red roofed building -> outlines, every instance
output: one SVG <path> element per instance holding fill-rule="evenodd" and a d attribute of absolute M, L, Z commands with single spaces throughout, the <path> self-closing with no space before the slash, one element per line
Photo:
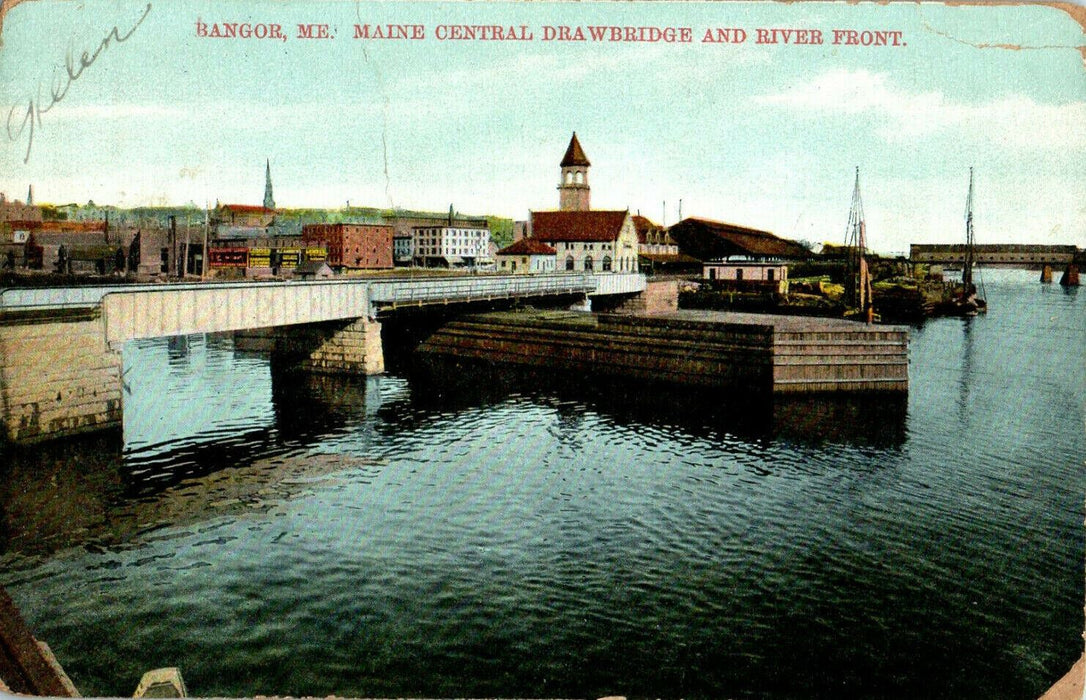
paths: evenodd
<path fill-rule="evenodd" d="M 500 272 L 518 274 L 555 272 L 557 253 L 556 249 L 534 238 L 523 238 L 496 252 L 497 267 Z"/>
<path fill-rule="evenodd" d="M 557 266 L 560 270 L 573 271 L 601 271 L 634 272 L 638 269 L 637 257 L 638 251 L 637 233 L 631 216 L 628 211 L 549 211 L 531 213 L 531 237 L 555 249 L 557 254 Z"/>
<path fill-rule="evenodd" d="M 246 237 L 251 235 L 251 229 L 265 229 L 271 224 L 275 217 L 277 211 L 263 206 L 232 204 L 222 204 L 216 206 L 211 215 L 211 224 L 220 233 L 220 237 Z M 233 232 L 241 232 L 236 235 L 229 235 Z"/>

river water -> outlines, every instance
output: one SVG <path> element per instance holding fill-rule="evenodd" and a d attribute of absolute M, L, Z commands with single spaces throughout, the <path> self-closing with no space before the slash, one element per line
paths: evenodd
<path fill-rule="evenodd" d="M 39 638 L 49 643 L 83 694 L 130 696 L 144 670 L 180 666 L 192 695 L 516 696 L 789 697 L 1035 697 L 1067 670 L 1083 648 L 1086 294 L 1036 283 L 1036 272 L 984 272 L 991 312 L 973 320 L 939 319 L 912 330 L 908 403 L 796 402 L 767 410 L 679 393 L 645 396 L 645 389 L 474 375 L 436 382 L 402 370 L 366 380 L 306 378 L 271 370 L 268 359 L 216 336 L 137 342 L 125 346 L 125 439 L 96 438 L 6 456 L 0 487 L 0 578 Z"/>

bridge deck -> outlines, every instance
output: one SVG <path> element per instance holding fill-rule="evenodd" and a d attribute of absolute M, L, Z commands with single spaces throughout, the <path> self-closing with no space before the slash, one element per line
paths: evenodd
<path fill-rule="evenodd" d="M 353 318 L 374 318 L 379 310 L 401 306 L 579 294 L 631 294 L 645 289 L 645 277 L 638 274 L 559 273 L 539 275 L 487 275 L 393 278 L 357 278 L 303 281 L 110 285 L 75 287 L 12 288 L 0 290 L 0 313 L 101 307 L 108 342 L 112 344 L 132 339 L 302 324 Z"/>

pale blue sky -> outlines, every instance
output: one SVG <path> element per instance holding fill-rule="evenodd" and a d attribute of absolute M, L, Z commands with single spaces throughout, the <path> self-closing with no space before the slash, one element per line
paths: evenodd
<path fill-rule="evenodd" d="M 968 166 L 977 172 L 976 218 L 979 241 L 1072 243 L 1086 247 L 1086 73 L 1078 47 L 1086 43 L 1081 27 L 1060 10 L 1037 6 L 949 7 L 932 4 L 878 5 L 747 3 L 497 3 L 153 2 L 145 20 L 125 43 L 113 43 L 70 85 L 64 98 L 40 117 L 26 164 L 27 132 L 0 140 L 0 191 L 21 200 L 32 182 L 38 201 L 111 203 L 125 206 L 212 201 L 260 203 L 265 159 L 270 158 L 279 207 L 365 205 L 465 211 L 525 218 L 529 210 L 557 207 L 558 163 L 574 129 L 590 159 L 593 206 L 638 211 L 673 224 L 681 197 L 684 214 L 727 220 L 817 242 L 843 239 L 855 165 L 860 167 L 871 245 L 884 252 L 906 250 L 908 243 L 962 239 Z M 0 98 L 16 132 L 32 98 L 49 105 L 51 80 L 66 83 L 65 54 L 93 50 L 115 24 L 125 33 L 143 13 L 148 2 L 35 0 L 16 6 L 7 17 L 0 54 Z M 543 42 L 543 25 L 690 26 L 696 41 L 687 45 Z M 433 37 L 437 24 L 528 24 L 537 39 L 531 42 L 441 42 Z M 288 42 L 197 39 L 195 22 L 276 22 L 287 28 Z M 424 23 L 428 39 L 416 43 L 352 40 L 354 23 Z M 907 46 L 887 49 L 829 45 L 833 28 L 900 30 Z M 820 28 L 827 43 L 815 46 L 755 45 L 756 28 Z M 742 27 L 749 33 L 744 45 L 716 46 L 699 42 L 709 27 Z M 299 22 L 329 23 L 337 39 L 306 42 L 295 38 Z"/>

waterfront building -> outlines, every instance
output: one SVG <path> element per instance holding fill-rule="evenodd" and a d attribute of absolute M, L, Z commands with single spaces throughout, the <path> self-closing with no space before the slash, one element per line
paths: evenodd
<path fill-rule="evenodd" d="M 638 251 L 641 256 L 660 254 L 667 255 L 675 255 L 680 252 L 678 246 L 671 237 L 666 227 L 657 224 L 646 217 L 637 214 L 632 216 L 638 239 Z"/>
<path fill-rule="evenodd" d="M 334 272 L 325 261 L 309 261 L 302 263 L 295 268 L 293 272 L 294 277 L 302 280 L 321 279 L 326 279 L 334 276 Z"/>
<path fill-rule="evenodd" d="M 474 267 L 478 265 L 492 262 L 489 227 L 470 227 L 445 224 L 436 226 L 417 226 L 413 228 L 413 236 L 414 260 L 417 265 L 429 267 Z"/>
<path fill-rule="evenodd" d="M 738 291 L 769 292 L 785 295 L 788 291 L 788 269 L 787 264 L 746 261 L 712 261 L 704 263 L 702 278 L 712 283 L 715 288 Z"/>
<path fill-rule="evenodd" d="M 403 235 L 396 233 L 393 238 L 393 258 L 395 266 L 411 266 L 414 256 L 414 246 L 413 235 Z"/>
<path fill-rule="evenodd" d="M 557 250 L 536 239 L 528 238 L 523 238 L 496 252 L 497 268 L 499 272 L 519 274 L 555 272 L 556 266 Z"/>
<path fill-rule="evenodd" d="M 636 272 L 638 268 L 636 228 L 628 211 L 548 211 L 531 213 L 532 239 L 537 240 L 556 250 L 558 270 L 572 271 L 623 272 Z"/>
<path fill-rule="evenodd" d="M 480 216 L 468 216 L 457 213 L 451 205 L 448 214 L 399 210 L 384 213 L 380 215 L 381 222 L 393 226 L 395 236 L 414 236 L 414 229 L 418 227 L 429 227 L 448 226 L 464 228 L 480 228 L 489 229 L 488 218 Z"/>
<path fill-rule="evenodd" d="M 638 270 L 638 237 L 634 222 L 628 210 L 591 210 L 590 205 L 590 190 L 588 180 L 589 161 L 574 132 L 560 164 L 559 211 L 530 212 L 529 220 L 515 226 L 514 235 L 524 237 L 517 240 L 535 240 L 556 251 L 556 267 L 559 271 L 634 272 Z"/>
<path fill-rule="evenodd" d="M 701 261 L 682 253 L 678 245 L 671 236 L 667 228 L 639 214 L 632 217 L 638 236 L 639 270 L 651 273 L 686 273 L 695 272 L 701 269 Z"/>
<path fill-rule="evenodd" d="M 105 274 L 125 271 L 128 267 L 129 247 L 136 232 L 114 227 L 107 221 L 37 220 L 24 221 L 12 220 L 2 224 L 3 234 L 0 238 L 0 255 L 5 263 L 12 267 L 89 274 Z"/>
<path fill-rule="evenodd" d="M 276 214 L 276 210 L 263 206 L 246 205 L 238 204 L 217 204 L 210 214 L 211 237 L 217 240 L 235 240 L 252 238 L 266 234 L 269 227 L 273 224 Z"/>
<path fill-rule="evenodd" d="M 250 239 L 217 241 L 208 250 L 210 272 L 217 277 L 293 277 L 298 268 L 308 263 L 322 263 L 328 258 L 327 248 L 322 244 L 305 241 L 301 236 L 262 236 Z"/>
<path fill-rule="evenodd" d="M 5 193 L 0 193 L 0 223 L 19 222 L 41 222 L 43 218 L 41 207 L 33 205 L 32 203 L 24 203 L 17 200 L 7 200 Z"/>
<path fill-rule="evenodd" d="M 323 245 L 327 250 L 327 261 L 330 266 L 342 270 L 388 269 L 393 267 L 393 239 L 394 227 L 386 224 L 360 224 L 336 223 L 334 224 L 307 224 L 302 227 L 302 238 L 306 246 L 315 245 Z"/>
<path fill-rule="evenodd" d="M 682 252 L 702 261 L 738 259 L 753 261 L 801 260 L 811 257 L 811 252 L 797 242 L 781 238 L 770 232 L 728 223 L 698 218 L 687 218 L 670 227 L 669 235 L 678 245 Z"/>

